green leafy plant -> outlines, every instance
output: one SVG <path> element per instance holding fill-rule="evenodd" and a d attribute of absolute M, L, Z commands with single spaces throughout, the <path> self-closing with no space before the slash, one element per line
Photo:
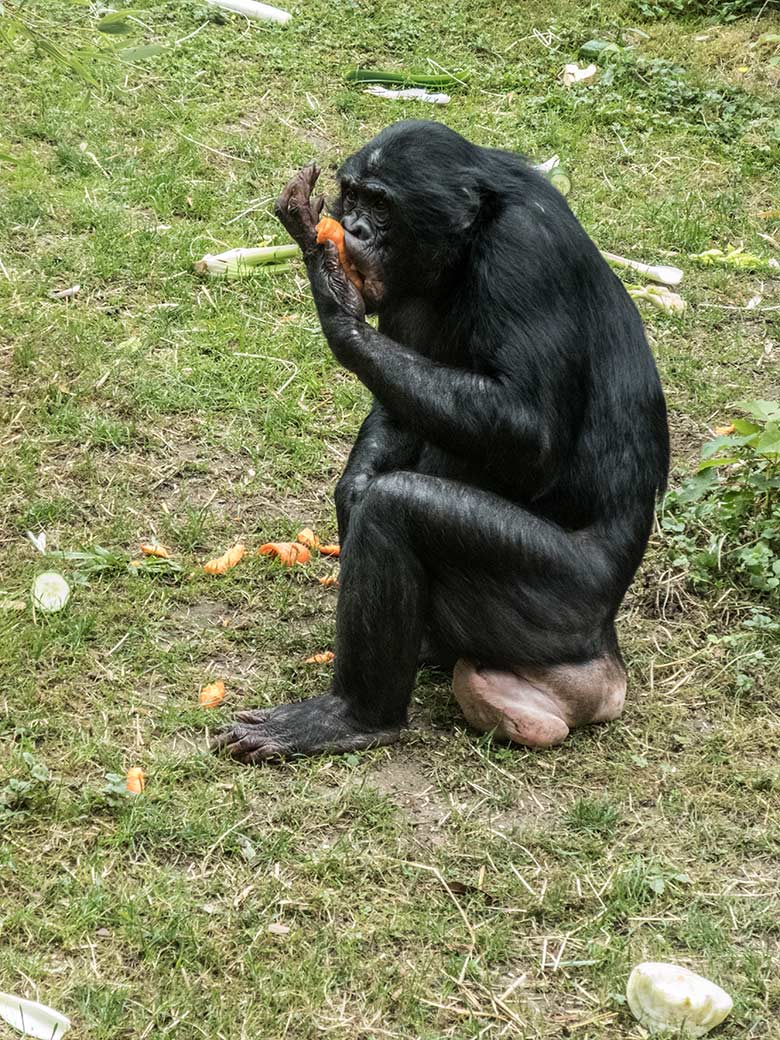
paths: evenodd
<path fill-rule="evenodd" d="M 766 5 L 764 0 L 636 0 L 635 7 L 639 14 L 650 20 L 672 18 L 705 17 L 720 22 L 729 22 L 754 14 Z"/>
<path fill-rule="evenodd" d="M 48 792 L 50 780 L 50 774 L 48 768 L 28 752 L 23 752 L 21 758 L 27 769 L 26 777 L 10 777 L 0 788 L 0 821 L 11 816 L 24 813 L 30 810 L 40 798 Z"/>
<path fill-rule="evenodd" d="M 737 404 L 747 418 L 737 418 L 703 446 L 698 472 L 676 490 L 666 496 L 661 524 L 671 553 L 673 566 L 686 568 L 693 586 L 713 584 L 723 577 L 758 590 L 772 601 L 780 602 L 780 401 L 752 400 Z"/>

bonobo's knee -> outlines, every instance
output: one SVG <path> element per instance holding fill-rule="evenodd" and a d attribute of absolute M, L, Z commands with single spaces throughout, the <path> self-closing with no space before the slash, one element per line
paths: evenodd
<path fill-rule="evenodd" d="M 369 481 L 353 511 L 351 523 L 379 525 L 384 529 L 396 528 L 398 522 L 402 517 L 402 511 L 412 492 L 413 475 L 399 471 L 380 474 Z"/>

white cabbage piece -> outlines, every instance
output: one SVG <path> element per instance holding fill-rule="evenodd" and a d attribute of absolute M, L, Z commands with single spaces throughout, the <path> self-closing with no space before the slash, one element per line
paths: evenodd
<path fill-rule="evenodd" d="M 644 962 L 634 968 L 628 980 L 626 994 L 631 1011 L 641 1024 L 653 1033 L 671 1032 L 678 1036 L 701 1037 L 723 1021 L 732 1009 L 733 1001 L 724 990 L 709 980 L 684 967 L 662 962 Z"/>
<path fill-rule="evenodd" d="M 46 612 L 56 612 L 62 610 L 67 603 L 70 595 L 70 588 L 65 578 L 57 572 L 46 572 L 35 577 L 32 587 L 32 600 L 36 609 Z"/>
<path fill-rule="evenodd" d="M 60 1040 L 71 1028 L 70 1020 L 66 1017 L 53 1009 L 39 1003 L 6 993 L 0 993 L 0 1018 L 13 1027 L 28 1036 L 44 1040 Z"/>

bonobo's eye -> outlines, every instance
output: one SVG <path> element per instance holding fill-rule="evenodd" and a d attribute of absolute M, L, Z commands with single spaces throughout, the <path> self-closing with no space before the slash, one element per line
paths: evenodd
<path fill-rule="evenodd" d="M 376 217 L 380 222 L 386 221 L 389 216 L 389 205 L 386 199 L 380 197 L 375 199 L 372 205 L 373 210 Z"/>
<path fill-rule="evenodd" d="M 348 209 L 354 208 L 357 201 L 357 192 L 353 189 L 348 189 L 344 192 L 343 201 L 344 206 Z"/>

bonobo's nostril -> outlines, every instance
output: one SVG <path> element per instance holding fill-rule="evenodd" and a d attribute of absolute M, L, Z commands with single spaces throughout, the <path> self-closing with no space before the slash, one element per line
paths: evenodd
<path fill-rule="evenodd" d="M 371 226 L 366 217 L 350 214 L 344 217 L 342 223 L 346 231 L 347 231 L 356 238 L 364 242 L 370 240 L 372 233 Z"/>

